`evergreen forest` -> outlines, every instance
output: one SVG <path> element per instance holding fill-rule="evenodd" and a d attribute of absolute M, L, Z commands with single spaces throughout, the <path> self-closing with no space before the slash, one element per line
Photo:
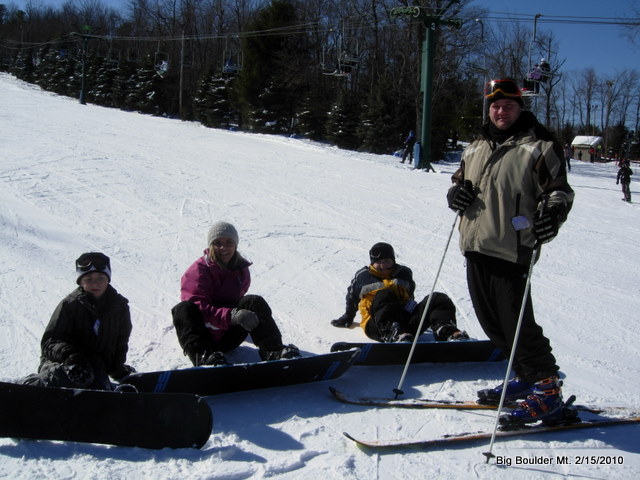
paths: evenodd
<path fill-rule="evenodd" d="M 578 72 L 563 71 L 562 47 L 537 19 L 519 16 L 496 16 L 466 0 L 132 0 L 119 11 L 98 0 L 71 0 L 56 8 L 32 2 L 23 10 L 9 3 L 0 4 L 0 70 L 55 93 L 78 98 L 80 102 L 198 122 L 208 127 L 295 136 L 326 142 L 343 148 L 376 153 L 392 153 L 400 148 L 409 130 L 419 132 L 422 119 L 421 67 L 426 29 L 431 29 L 434 37 L 431 93 L 432 130 L 429 146 L 432 158 L 436 160 L 460 141 L 472 141 L 483 121 L 483 86 L 490 78 L 515 78 L 526 87 L 532 67 L 543 58 L 549 63 L 549 76 L 531 86 L 526 104 L 563 144 L 578 135 L 601 135 L 605 141 L 603 156 L 623 155 L 638 158 L 638 130 L 640 119 L 640 76 L 634 68 L 602 74 L 590 67 Z"/>

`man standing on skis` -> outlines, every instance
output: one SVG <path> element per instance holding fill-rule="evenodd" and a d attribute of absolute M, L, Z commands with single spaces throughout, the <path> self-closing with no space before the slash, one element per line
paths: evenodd
<path fill-rule="evenodd" d="M 520 89 L 511 78 L 490 81 L 485 88 L 485 99 L 489 108 L 489 121 L 482 127 L 482 137 L 467 147 L 463 154 L 460 167 L 452 177 L 454 184 L 446 194 L 450 208 L 460 213 L 460 247 L 466 259 L 468 288 L 477 317 L 484 331 L 492 342 L 507 355 L 512 350 L 522 302 L 526 302 L 514 359 L 515 378 L 507 383 L 506 401 L 525 400 L 511 413 L 510 420 L 517 423 L 527 423 L 545 419 L 552 420 L 562 414 L 561 382 L 558 377 L 558 367 L 549 342 L 535 319 L 530 295 L 524 296 L 529 268 L 535 246 L 552 241 L 571 209 L 574 193 L 568 183 L 562 147 L 548 130 L 540 124 L 531 112 L 525 111 Z M 504 385 L 478 392 L 481 402 L 498 403 Z"/>

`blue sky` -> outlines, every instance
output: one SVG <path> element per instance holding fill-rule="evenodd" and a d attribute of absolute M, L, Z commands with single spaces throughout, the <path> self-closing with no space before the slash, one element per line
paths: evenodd
<path fill-rule="evenodd" d="M 634 16 L 628 5 L 636 5 L 636 11 L 640 11 L 640 0 L 477 0 L 470 5 L 486 7 L 492 12 L 530 15 L 532 29 L 534 15 L 539 13 L 543 16 L 537 27 L 542 31 L 552 31 L 559 44 L 558 58 L 567 59 L 562 70 L 569 72 L 583 69 L 587 67 L 593 67 L 599 75 L 612 75 L 626 68 L 640 69 L 640 45 L 633 45 L 619 26 L 605 25 L 563 24 L 556 23 L 546 24 L 542 21 L 545 15 L 549 16 L 617 18 Z M 128 0 L 102 0 L 107 5 L 122 9 L 127 5 Z M 65 0 L 34 0 L 44 5 L 61 5 Z M 4 0 L 8 4 L 14 3 L 22 7 L 27 0 Z"/>
<path fill-rule="evenodd" d="M 635 45 L 625 36 L 622 28 L 611 25 L 598 25 L 542 23 L 544 16 L 619 18 L 634 17 L 634 13 L 630 10 L 629 5 L 635 5 L 636 11 L 640 11 L 640 0 L 494 0 L 477 0 L 470 5 L 484 7 L 495 13 L 507 13 L 528 14 L 531 18 L 530 28 L 533 28 L 533 19 L 536 14 L 543 15 L 538 24 L 539 31 L 551 31 L 559 45 L 558 58 L 567 60 L 562 69 L 568 72 L 593 67 L 599 75 L 612 75 L 624 69 L 640 69 L 640 45 Z"/>

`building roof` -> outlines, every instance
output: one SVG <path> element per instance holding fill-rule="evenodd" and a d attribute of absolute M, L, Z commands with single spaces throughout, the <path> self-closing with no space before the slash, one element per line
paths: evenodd
<path fill-rule="evenodd" d="M 576 136 L 571 144 L 572 146 L 595 147 L 603 142 L 603 138 L 599 136 Z"/>

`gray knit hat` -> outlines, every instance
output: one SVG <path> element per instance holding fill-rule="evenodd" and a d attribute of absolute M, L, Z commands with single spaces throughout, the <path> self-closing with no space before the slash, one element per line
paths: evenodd
<path fill-rule="evenodd" d="M 231 224 L 227 222 L 223 221 L 219 221 L 210 227 L 207 236 L 207 245 L 210 246 L 216 239 L 221 238 L 231 238 L 237 246 L 239 242 L 239 236 L 237 231 L 235 227 Z"/>

